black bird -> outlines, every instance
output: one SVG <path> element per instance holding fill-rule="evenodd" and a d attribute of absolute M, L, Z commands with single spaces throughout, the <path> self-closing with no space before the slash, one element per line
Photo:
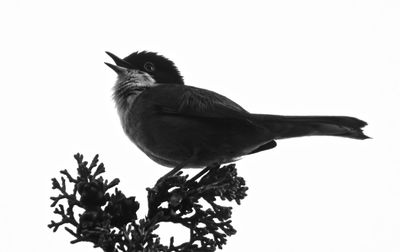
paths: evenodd
<path fill-rule="evenodd" d="M 276 144 L 275 140 L 295 137 L 321 135 L 363 139 L 369 138 L 363 132 L 361 128 L 368 124 L 354 117 L 340 116 L 287 116 L 250 113 L 237 104 L 226 97 L 208 90 L 185 85 L 182 76 L 172 61 L 156 53 L 143 51 L 133 53 L 122 60 L 110 52 L 106 52 L 114 61 L 116 65 L 105 63 L 119 75 L 114 88 L 114 98 L 124 131 L 130 139 L 148 156 L 156 162 L 162 165 L 175 168 L 172 173 L 184 168 L 199 168 L 214 164 L 221 164 L 234 161 L 243 156 L 274 148 Z"/>

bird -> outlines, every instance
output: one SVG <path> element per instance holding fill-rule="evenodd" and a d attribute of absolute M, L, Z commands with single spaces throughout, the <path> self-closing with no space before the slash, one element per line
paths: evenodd
<path fill-rule="evenodd" d="M 104 63 L 118 74 L 113 90 L 113 96 L 124 132 L 133 143 L 151 159 L 160 165 L 173 168 L 167 175 L 174 174 L 183 168 L 202 168 L 212 165 L 218 165 L 233 162 L 245 156 L 275 148 L 277 140 L 289 138 L 309 136 L 330 136 L 343 137 L 362 140 L 370 138 L 363 133 L 363 129 L 368 123 L 354 117 L 344 116 L 293 116 L 250 113 L 239 105 L 225 96 L 209 90 L 187 85 L 174 62 L 160 54 L 148 51 L 137 51 L 122 59 L 112 53 L 106 52 L 116 64 Z"/>

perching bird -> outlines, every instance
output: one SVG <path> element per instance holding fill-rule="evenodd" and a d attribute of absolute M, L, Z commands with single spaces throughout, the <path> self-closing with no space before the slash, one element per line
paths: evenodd
<path fill-rule="evenodd" d="M 183 168 L 200 168 L 215 164 L 221 164 L 234 161 L 243 156 L 274 148 L 276 144 L 275 140 L 295 137 L 319 135 L 347 137 L 357 139 L 367 139 L 361 128 L 368 124 L 354 117 L 338 116 L 290 116 L 259 114 L 253 114 L 248 112 L 236 103 L 224 96 L 208 90 L 185 85 L 182 76 L 172 61 L 156 53 L 143 51 L 133 53 L 122 60 L 110 52 L 106 52 L 114 61 L 116 65 L 105 63 L 119 75 L 114 88 L 114 98 L 124 131 L 130 139 L 148 156 L 156 162 L 164 166 L 173 167 L 175 172 Z"/>

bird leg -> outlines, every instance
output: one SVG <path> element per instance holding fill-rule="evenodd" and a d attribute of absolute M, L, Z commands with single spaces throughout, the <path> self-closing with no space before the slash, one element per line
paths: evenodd
<path fill-rule="evenodd" d="M 162 181 L 169 177 L 173 176 L 174 175 L 180 171 L 183 168 L 190 162 L 194 159 L 195 156 L 192 156 L 192 157 L 182 162 L 175 167 L 170 171 L 160 178 L 157 183 Z"/>
<path fill-rule="evenodd" d="M 218 163 L 214 163 L 214 164 L 208 166 L 204 168 L 197 174 L 191 178 L 188 182 L 194 182 L 199 178 L 209 171 L 214 168 L 218 168 L 220 165 Z"/>

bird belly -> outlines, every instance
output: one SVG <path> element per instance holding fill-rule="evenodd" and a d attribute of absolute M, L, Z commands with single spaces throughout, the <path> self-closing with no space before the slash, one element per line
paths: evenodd
<path fill-rule="evenodd" d="M 141 115 L 130 115 L 126 117 L 124 129 L 129 138 L 148 156 L 154 161 L 164 166 L 173 167 L 190 159 L 187 168 L 199 168 L 216 163 L 220 164 L 225 163 L 232 162 L 249 153 L 261 145 L 269 141 L 265 130 L 253 126 L 249 124 L 239 124 L 235 121 L 217 120 L 212 120 L 174 116 L 145 114 Z"/>

